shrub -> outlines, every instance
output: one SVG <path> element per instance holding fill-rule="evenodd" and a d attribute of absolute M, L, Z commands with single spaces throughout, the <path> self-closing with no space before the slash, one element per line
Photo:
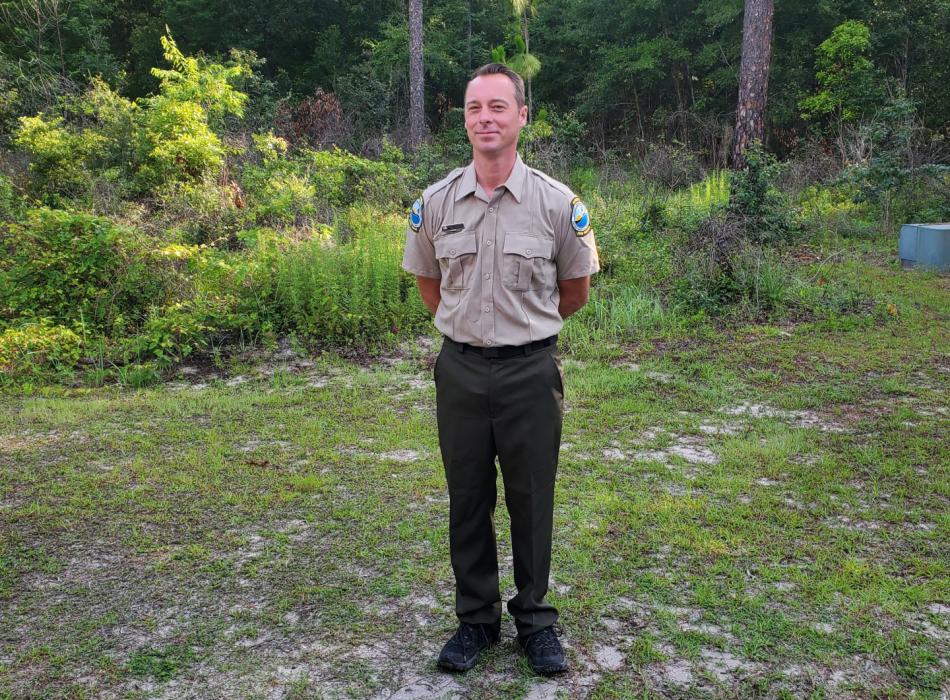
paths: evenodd
<path fill-rule="evenodd" d="M 47 318 L 35 323 L 30 323 L 7 329 L 0 335 L 0 375 L 9 378 L 18 378 L 22 377 L 39 378 L 46 377 L 52 374 L 69 372 L 80 360 L 82 342 L 79 336 L 69 329 L 62 326 L 52 324 Z"/>
<path fill-rule="evenodd" d="M 94 170 L 93 163 L 105 156 L 108 143 L 106 137 L 93 131 L 77 131 L 66 127 L 62 118 L 57 116 L 49 117 L 40 115 L 33 117 L 21 117 L 13 143 L 30 153 L 31 159 L 29 167 L 32 177 L 30 184 L 31 193 L 43 202 L 54 205 L 85 190 Z"/>
<path fill-rule="evenodd" d="M 403 164 L 389 151 L 390 159 L 374 161 L 359 157 L 335 148 L 328 151 L 300 150 L 288 159 L 278 158 L 275 153 L 282 149 L 282 140 L 272 137 L 258 140 L 257 145 L 263 156 L 262 164 L 245 166 L 241 177 L 247 196 L 250 214 L 257 223 L 273 225 L 286 224 L 303 225 L 314 219 L 328 223 L 336 210 L 361 202 L 389 209 L 401 208 L 411 195 L 411 177 Z"/>
<path fill-rule="evenodd" d="M 519 144 L 522 156 L 527 164 L 555 176 L 563 177 L 584 160 L 586 155 L 582 142 L 585 128 L 573 112 L 562 114 L 543 108 L 538 110 L 532 121 L 522 130 Z"/>
<path fill-rule="evenodd" d="M 207 351 L 223 343 L 233 334 L 249 324 L 238 311 L 239 299 L 231 295 L 211 294 L 199 294 L 189 299 L 177 302 L 165 307 L 153 307 L 139 333 L 124 340 L 120 347 L 124 361 L 153 359 L 166 366 L 187 357 L 196 352 Z"/>
<path fill-rule="evenodd" d="M 152 219 L 159 229 L 176 231 L 181 242 L 200 244 L 228 239 L 239 231 L 245 216 L 241 210 L 242 201 L 240 192 L 233 183 L 221 184 L 216 177 L 207 174 L 193 181 L 172 181 L 158 187 L 154 193 L 161 213 Z"/>
<path fill-rule="evenodd" d="M 704 174 L 701 166 L 694 155 L 682 143 L 674 142 L 670 144 L 656 143 L 649 145 L 648 149 L 639 164 L 640 171 L 643 177 L 649 181 L 660 183 L 667 187 L 673 188 L 691 185 L 701 180 Z"/>
<path fill-rule="evenodd" d="M 847 168 L 840 181 L 850 187 L 857 202 L 867 202 L 875 210 L 884 231 L 891 231 L 895 224 L 915 220 L 944 220 L 950 208 L 950 168 L 933 164 L 921 165 L 915 162 L 915 152 L 921 146 L 930 147 L 936 156 L 942 144 L 942 138 L 929 133 L 920 124 L 920 120 L 912 103 L 901 97 L 891 100 L 870 119 L 861 124 L 858 129 L 865 154 L 861 161 Z"/>
<path fill-rule="evenodd" d="M 742 223 L 744 237 L 752 241 L 768 243 L 786 242 L 798 236 L 801 230 L 787 196 L 777 188 L 776 183 L 782 168 L 773 156 L 762 149 L 760 144 L 755 142 L 744 153 L 746 166 L 743 170 L 732 173 L 730 181 L 729 215 Z"/>
<path fill-rule="evenodd" d="M 217 173 L 224 161 L 224 150 L 219 139 L 207 124 L 206 116 L 199 105 L 191 102 L 178 102 L 161 95 L 149 98 L 149 107 L 142 116 L 142 141 L 140 157 L 143 161 L 136 173 L 136 181 L 141 191 L 149 191 L 167 182 L 195 180 L 208 173 Z"/>
<path fill-rule="evenodd" d="M 84 118 L 66 123 L 60 115 L 22 117 L 14 142 L 31 156 L 32 192 L 45 203 L 58 205 L 61 199 L 79 196 L 101 183 L 111 192 L 132 187 L 140 193 L 147 193 L 167 183 L 195 181 L 209 174 L 218 174 L 227 152 L 214 130 L 221 128 L 229 115 L 242 116 L 246 96 L 232 86 L 250 69 L 242 62 L 225 65 L 183 55 L 170 37 L 162 37 L 165 58 L 172 65 L 167 69 L 152 68 L 152 72 L 160 81 L 159 93 L 133 102 L 118 95 L 104 81 L 94 79 L 85 94 L 67 102 L 67 110 Z"/>
<path fill-rule="evenodd" d="M 86 214 L 42 208 L 29 211 L 23 223 L 10 223 L 0 227 L 0 249 L 4 254 L 0 259 L 0 319 L 49 317 L 59 324 L 101 330 L 113 329 L 141 316 L 148 304 L 164 296 L 162 279 L 150 266 L 150 257 L 144 243 L 133 230 L 117 227 L 107 219 Z"/>

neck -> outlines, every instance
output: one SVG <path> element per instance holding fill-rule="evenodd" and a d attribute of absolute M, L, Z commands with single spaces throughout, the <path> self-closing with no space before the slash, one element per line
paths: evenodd
<path fill-rule="evenodd" d="M 473 158 L 477 182 L 490 199 L 494 190 L 505 183 L 508 179 L 512 171 L 517 158 L 517 150 L 513 149 L 511 151 L 490 156 L 474 153 Z"/>

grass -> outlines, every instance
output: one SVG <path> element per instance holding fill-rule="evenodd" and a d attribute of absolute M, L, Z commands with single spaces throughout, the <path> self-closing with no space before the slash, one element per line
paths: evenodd
<path fill-rule="evenodd" d="M 185 697 L 387 697 L 400 687 L 424 697 L 521 698 L 533 692 L 595 698 L 940 698 L 950 680 L 945 662 L 950 641 L 948 556 L 950 476 L 946 431 L 950 377 L 950 309 L 946 277 L 899 270 L 871 254 L 849 254 L 823 265 L 829 277 L 852 278 L 872 295 L 894 304 L 898 312 L 691 332 L 651 316 L 651 300 L 634 293 L 611 301 L 631 310 L 622 326 L 645 329 L 634 343 L 603 313 L 603 332 L 565 357 L 568 408 L 557 495 L 551 598 L 558 607 L 573 673 L 541 687 L 518 654 L 507 615 L 503 644 L 488 653 L 475 673 L 447 677 L 436 670 L 433 658 L 455 625 L 447 536 L 447 503 L 435 429 L 431 344 L 420 342 L 366 366 L 326 357 L 233 365 L 243 384 L 217 374 L 141 389 L 47 387 L 31 396 L 8 394 L 0 405 L 0 698 Z M 497 519 L 504 599 L 513 594 L 507 514 L 500 506 Z"/>

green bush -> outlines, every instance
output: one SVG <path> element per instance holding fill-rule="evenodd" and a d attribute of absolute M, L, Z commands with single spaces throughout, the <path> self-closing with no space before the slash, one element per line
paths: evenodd
<path fill-rule="evenodd" d="M 15 144 L 30 154 L 31 160 L 29 167 L 32 177 L 30 184 L 31 193 L 44 203 L 55 205 L 86 190 L 95 170 L 94 164 L 103 159 L 107 152 L 108 143 L 106 137 L 93 131 L 79 131 L 66 127 L 61 117 L 39 115 L 34 117 L 22 117 L 14 139 Z"/>
<path fill-rule="evenodd" d="M 393 153 L 394 149 L 387 150 L 390 159 L 374 161 L 359 157 L 336 148 L 324 152 L 303 148 L 289 158 L 280 158 L 279 153 L 286 150 L 286 141 L 269 135 L 256 140 L 263 163 L 244 167 L 241 178 L 247 197 L 250 217 L 259 224 L 303 226 L 315 222 L 331 222 L 335 211 L 359 202 L 390 210 L 401 209 L 412 194 L 412 179 L 401 159 L 401 153 Z"/>
<path fill-rule="evenodd" d="M 730 187 L 729 215 L 741 222 L 745 238 L 751 241 L 769 243 L 787 242 L 796 239 L 802 231 L 788 197 L 776 185 L 782 168 L 773 155 L 765 152 L 757 141 L 749 147 L 744 154 L 746 166 L 743 170 L 731 174 Z"/>
<path fill-rule="evenodd" d="M 236 190 L 232 185 L 220 183 L 217 177 L 207 174 L 192 181 L 170 181 L 156 188 L 153 196 L 160 207 L 149 223 L 183 243 L 202 244 L 229 239 L 240 231 L 246 217 L 239 205 L 240 201 Z"/>
<path fill-rule="evenodd" d="M 30 323 L 7 329 L 0 335 L 0 377 L 9 379 L 26 378 L 43 378 L 68 372 L 77 364 L 81 356 L 82 340 L 71 330 L 62 326 L 51 324 L 46 318 L 36 323 Z"/>
<path fill-rule="evenodd" d="M 533 119 L 521 132 L 519 145 L 523 159 L 529 166 L 537 168 L 553 176 L 562 178 L 585 160 L 586 156 L 582 141 L 586 129 L 573 112 L 562 114 L 541 107 Z"/>
<path fill-rule="evenodd" d="M 172 66 L 168 69 L 152 68 L 153 75 L 161 80 L 158 94 L 132 101 L 117 94 L 103 81 L 95 78 L 83 95 L 65 102 L 73 119 L 68 123 L 59 115 L 22 116 L 13 142 L 30 156 L 31 191 L 41 202 L 58 206 L 66 199 L 94 197 L 97 189 L 104 187 L 110 192 L 146 194 L 171 182 L 189 182 L 220 173 L 227 152 L 215 130 L 222 128 L 227 115 L 242 116 L 246 96 L 232 86 L 250 70 L 243 64 L 224 65 L 183 55 L 170 37 L 161 37 L 165 57 Z"/>
<path fill-rule="evenodd" d="M 207 352 L 226 342 L 235 331 L 239 333 L 245 326 L 250 334 L 252 324 L 240 315 L 240 300 L 234 296 L 215 294 L 201 294 L 192 298 L 163 307 L 153 307 L 141 330 L 135 335 L 124 340 L 121 345 L 122 361 L 156 360 L 162 365 L 167 366 L 198 352 Z"/>
<path fill-rule="evenodd" d="M 150 266 L 151 258 L 145 243 L 134 230 L 118 227 L 107 219 L 86 214 L 43 208 L 28 211 L 24 223 L 11 223 L 0 226 L 0 320 L 47 318 L 64 325 L 104 331 L 122 331 L 126 325 L 139 319 L 149 304 L 164 296 L 164 285 L 159 272 Z"/>

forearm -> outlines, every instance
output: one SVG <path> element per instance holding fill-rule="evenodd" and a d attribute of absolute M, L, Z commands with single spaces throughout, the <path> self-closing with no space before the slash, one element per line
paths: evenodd
<path fill-rule="evenodd" d="M 558 311 L 563 320 L 567 318 L 585 305 L 587 299 L 583 299 L 575 297 L 567 298 L 562 296 L 559 302 Z"/>
<path fill-rule="evenodd" d="M 422 300 L 431 313 L 435 314 L 441 301 L 440 280 L 420 276 L 416 276 L 417 284 Z"/>
<path fill-rule="evenodd" d="M 562 319 L 566 319 L 581 308 L 587 303 L 589 296 L 589 277 L 582 278 L 563 280 L 558 281 L 559 295 L 559 300 L 558 311 Z"/>

